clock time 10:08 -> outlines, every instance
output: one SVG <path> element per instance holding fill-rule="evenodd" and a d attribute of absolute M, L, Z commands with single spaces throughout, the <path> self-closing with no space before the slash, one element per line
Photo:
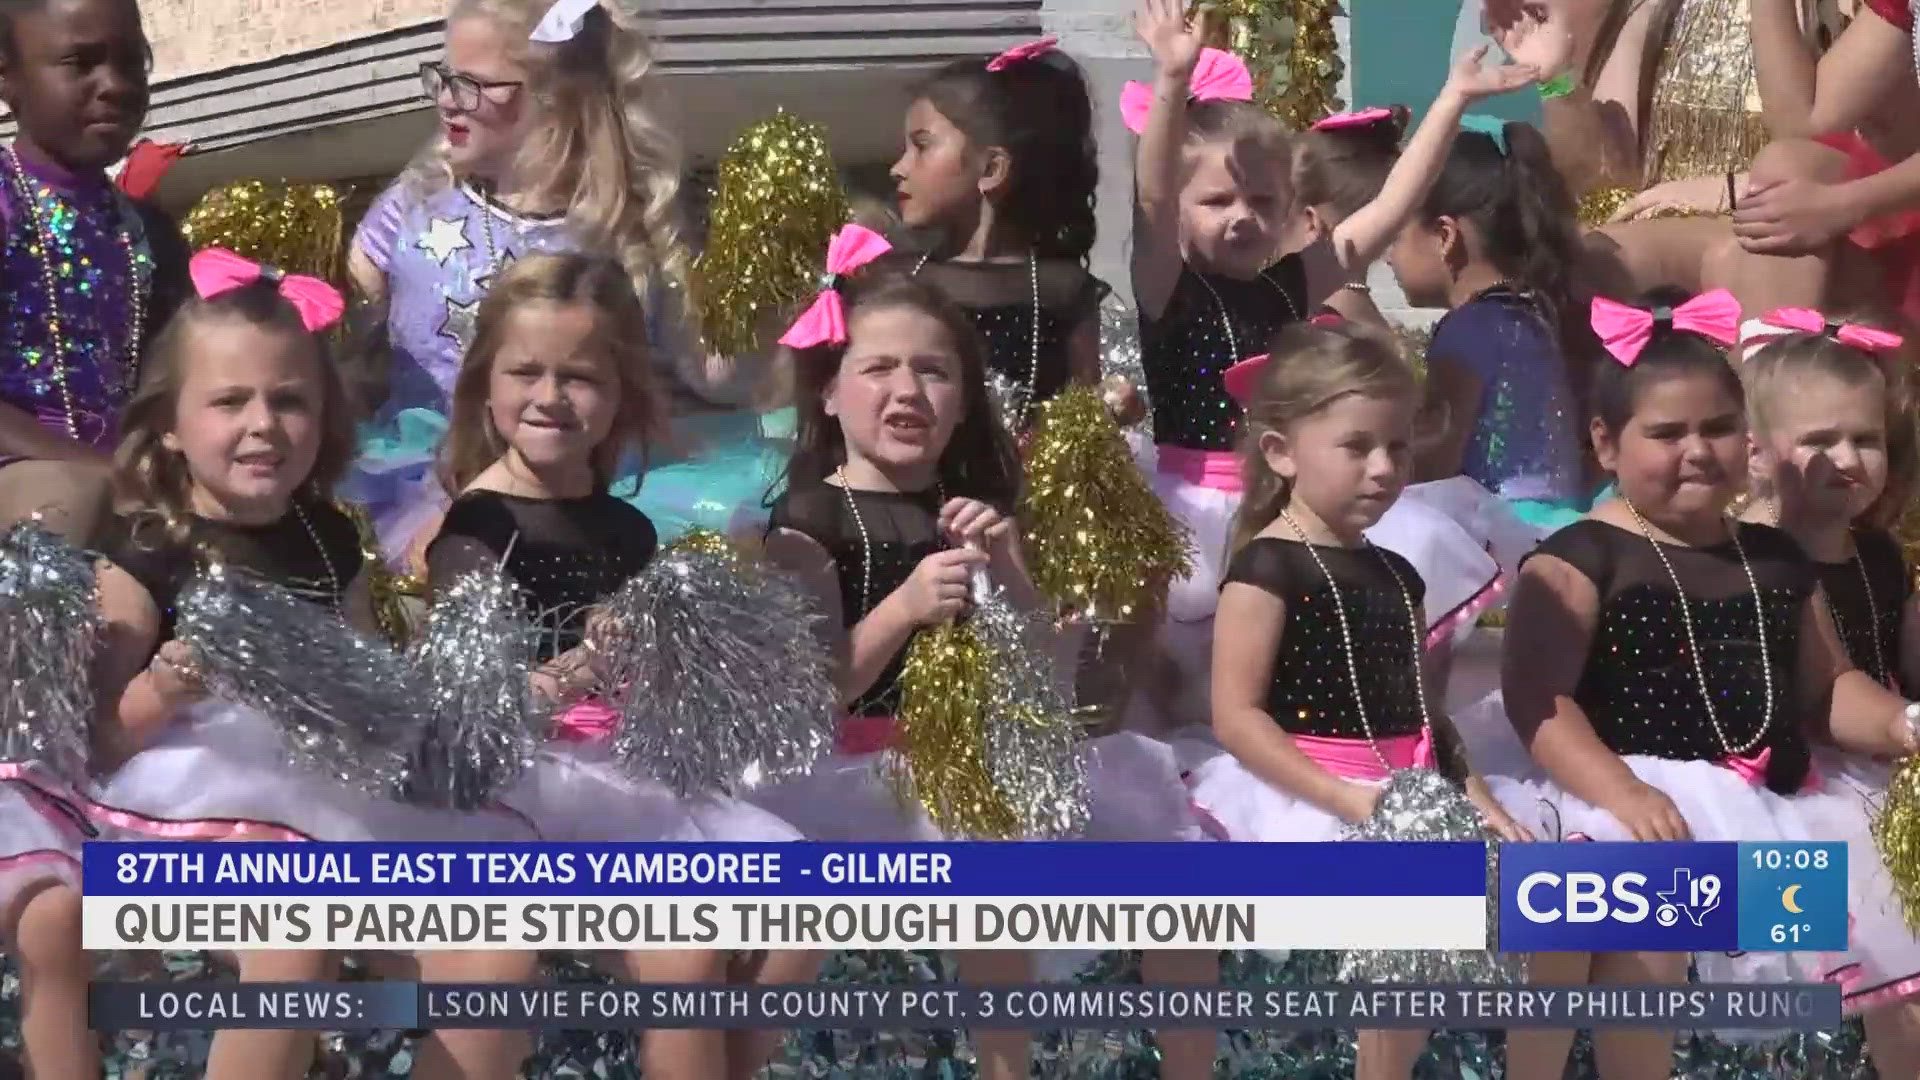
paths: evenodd
<path fill-rule="evenodd" d="M 1829 852 L 1822 850 L 1799 849 L 1783 851 L 1775 846 L 1749 852 L 1756 870 L 1770 871 L 1791 870 L 1826 870 L 1829 865 Z"/>

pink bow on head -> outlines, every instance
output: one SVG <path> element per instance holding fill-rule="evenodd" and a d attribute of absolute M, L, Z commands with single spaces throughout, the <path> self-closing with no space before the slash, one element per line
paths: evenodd
<path fill-rule="evenodd" d="M 344 299 L 338 291 L 324 281 L 303 275 L 287 275 L 277 268 L 256 263 L 225 249 L 209 248 L 196 253 L 190 260 L 189 275 L 200 299 L 209 299 L 264 279 L 277 283 L 277 292 L 300 313 L 304 327 L 311 333 L 317 333 L 339 320 L 345 309 Z"/>
<path fill-rule="evenodd" d="M 1253 96 L 1253 81 L 1245 64 L 1235 54 L 1207 47 L 1202 52 L 1190 80 L 1189 99 L 1196 101 L 1251 101 Z M 1126 126 L 1137 135 L 1144 130 L 1153 99 L 1152 89 L 1142 83 L 1131 81 L 1124 86 L 1120 104 L 1121 113 Z"/>
<path fill-rule="evenodd" d="M 836 279 L 870 263 L 892 249 L 885 237 L 857 224 L 847 224 L 830 240 L 826 260 L 827 281 L 816 299 L 779 340 L 780 344 L 795 348 L 810 348 L 818 345 L 844 343 L 847 339 L 844 304 L 835 286 Z"/>
<path fill-rule="evenodd" d="M 1332 115 L 1311 124 L 1312 130 L 1323 131 L 1339 130 L 1371 126 L 1389 120 L 1394 115 L 1392 109 L 1381 107 L 1372 107 L 1362 110 Z"/>
<path fill-rule="evenodd" d="M 1011 47 L 989 60 L 986 65 L 986 70 L 993 72 L 1000 71 L 1010 66 L 1040 57 L 1056 50 L 1058 39 L 1052 34 L 1036 40 Z"/>
<path fill-rule="evenodd" d="M 1764 324 L 1790 332 L 1828 335 L 1848 346 L 1870 354 L 1876 354 L 1901 348 L 1905 339 L 1899 334 L 1860 325 L 1833 321 L 1818 311 L 1806 308 L 1780 308 L 1770 312 L 1761 320 Z"/>
<path fill-rule="evenodd" d="M 1676 329 L 1694 333 L 1728 347 L 1737 340 L 1740 311 L 1738 303 L 1728 290 L 1717 289 L 1697 296 L 1675 308 L 1651 311 L 1600 297 L 1593 300 L 1591 311 L 1591 325 L 1606 349 L 1624 366 L 1633 366 L 1651 339 L 1655 325 L 1664 320 Z"/>
<path fill-rule="evenodd" d="M 1241 361 L 1228 368 L 1222 375 L 1226 390 L 1236 403 L 1245 408 L 1251 400 L 1262 373 L 1270 361 L 1270 354 L 1260 354 Z"/>

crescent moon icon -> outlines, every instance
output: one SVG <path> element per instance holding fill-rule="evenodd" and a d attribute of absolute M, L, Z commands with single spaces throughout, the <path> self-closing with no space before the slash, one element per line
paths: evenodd
<path fill-rule="evenodd" d="M 1783 890 L 1781 898 L 1784 907 L 1788 912 L 1796 914 L 1804 913 L 1802 908 L 1797 903 L 1796 895 L 1802 886 L 1798 883 L 1787 887 Z"/>

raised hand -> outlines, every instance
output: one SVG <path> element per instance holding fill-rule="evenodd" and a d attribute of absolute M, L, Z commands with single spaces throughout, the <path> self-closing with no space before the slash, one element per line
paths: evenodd
<path fill-rule="evenodd" d="M 1137 34 L 1148 47 L 1161 73 L 1184 79 L 1193 72 L 1206 41 L 1211 24 L 1211 10 L 1201 8 L 1192 19 L 1187 18 L 1184 0 L 1142 0 L 1142 6 L 1136 14 Z"/>
<path fill-rule="evenodd" d="M 1515 90 L 1538 80 L 1538 69 L 1531 65 L 1522 63 L 1488 64 L 1485 59 L 1490 47 L 1483 45 L 1458 57 L 1451 68 L 1445 88 L 1470 101 Z"/>

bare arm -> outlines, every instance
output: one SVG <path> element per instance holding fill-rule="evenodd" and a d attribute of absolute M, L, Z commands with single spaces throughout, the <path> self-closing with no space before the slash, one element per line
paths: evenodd
<path fill-rule="evenodd" d="M 1876 13 L 1864 7 L 1818 63 L 1811 88 L 1806 135 L 1849 132 L 1867 122 L 1878 106 L 1897 89 L 1900 81 L 1913 79 L 1912 37 Z"/>
<path fill-rule="evenodd" d="M 1156 67 L 1152 85 L 1153 100 L 1136 148 L 1135 219 L 1131 265 L 1136 302 L 1147 316 L 1155 319 L 1163 313 L 1181 273 L 1184 257 L 1180 241 L 1180 190 L 1190 82 L 1206 32 L 1204 10 L 1196 23 L 1188 24 L 1181 0 L 1145 0 L 1137 18 L 1139 32 L 1154 54 Z"/>
<path fill-rule="evenodd" d="M 1222 589 L 1215 626 L 1233 628 L 1233 632 L 1215 635 L 1212 665 L 1212 726 L 1217 739 L 1246 769 L 1264 781 L 1348 822 L 1362 820 L 1371 809 L 1376 793 L 1332 774 L 1306 755 L 1266 710 L 1265 701 L 1286 620 L 1285 601 L 1259 587 L 1232 581 Z"/>
<path fill-rule="evenodd" d="M 386 299 L 388 288 L 387 276 L 357 244 L 349 248 L 347 259 L 348 276 L 360 298 L 369 302 L 380 302 Z"/>
<path fill-rule="evenodd" d="M 1798 660 L 1801 677 L 1799 706 L 1813 737 L 1856 753 L 1892 757 L 1903 756 L 1912 750 L 1904 718 L 1905 701 L 1852 665 L 1826 607 L 1816 598 L 1810 598 L 1803 612 Z"/>
<path fill-rule="evenodd" d="M 14 406 L 0 402 L 0 457 L 17 457 L 48 460 L 92 461 L 105 464 L 109 461 L 108 455 L 87 444 L 41 424 L 35 416 Z"/>
<path fill-rule="evenodd" d="M 843 707 L 851 704 L 873 686 L 890 661 L 907 642 L 918 627 L 900 601 L 898 589 L 851 629 L 845 629 L 837 567 L 827 550 L 808 535 L 791 529 L 775 529 L 767 537 L 765 551 L 770 561 L 794 576 L 814 599 L 823 617 L 819 625 L 834 662 L 834 681 Z"/>
<path fill-rule="evenodd" d="M 154 657 L 160 626 L 160 612 L 148 592 L 133 577 L 109 561 L 98 562 L 98 599 L 103 628 L 94 666 L 97 715 L 92 767 L 99 773 L 110 772 L 153 741 L 183 706 L 201 696 L 198 688 L 179 678 L 177 669 Z"/>
<path fill-rule="evenodd" d="M 1795 0 L 1750 0 L 1750 29 L 1757 82 L 1766 129 L 1773 139 L 1803 138 L 1813 134 L 1812 121 L 1816 80 L 1816 60 L 1801 30 Z"/>
<path fill-rule="evenodd" d="M 1418 454 L 1415 471 L 1420 480 L 1439 480 L 1459 475 L 1467 444 L 1473 432 L 1484 389 L 1481 380 L 1462 364 L 1439 357 L 1429 357 L 1426 378 L 1427 407 L 1432 415 L 1442 418 L 1444 422 L 1441 435 Z"/>

